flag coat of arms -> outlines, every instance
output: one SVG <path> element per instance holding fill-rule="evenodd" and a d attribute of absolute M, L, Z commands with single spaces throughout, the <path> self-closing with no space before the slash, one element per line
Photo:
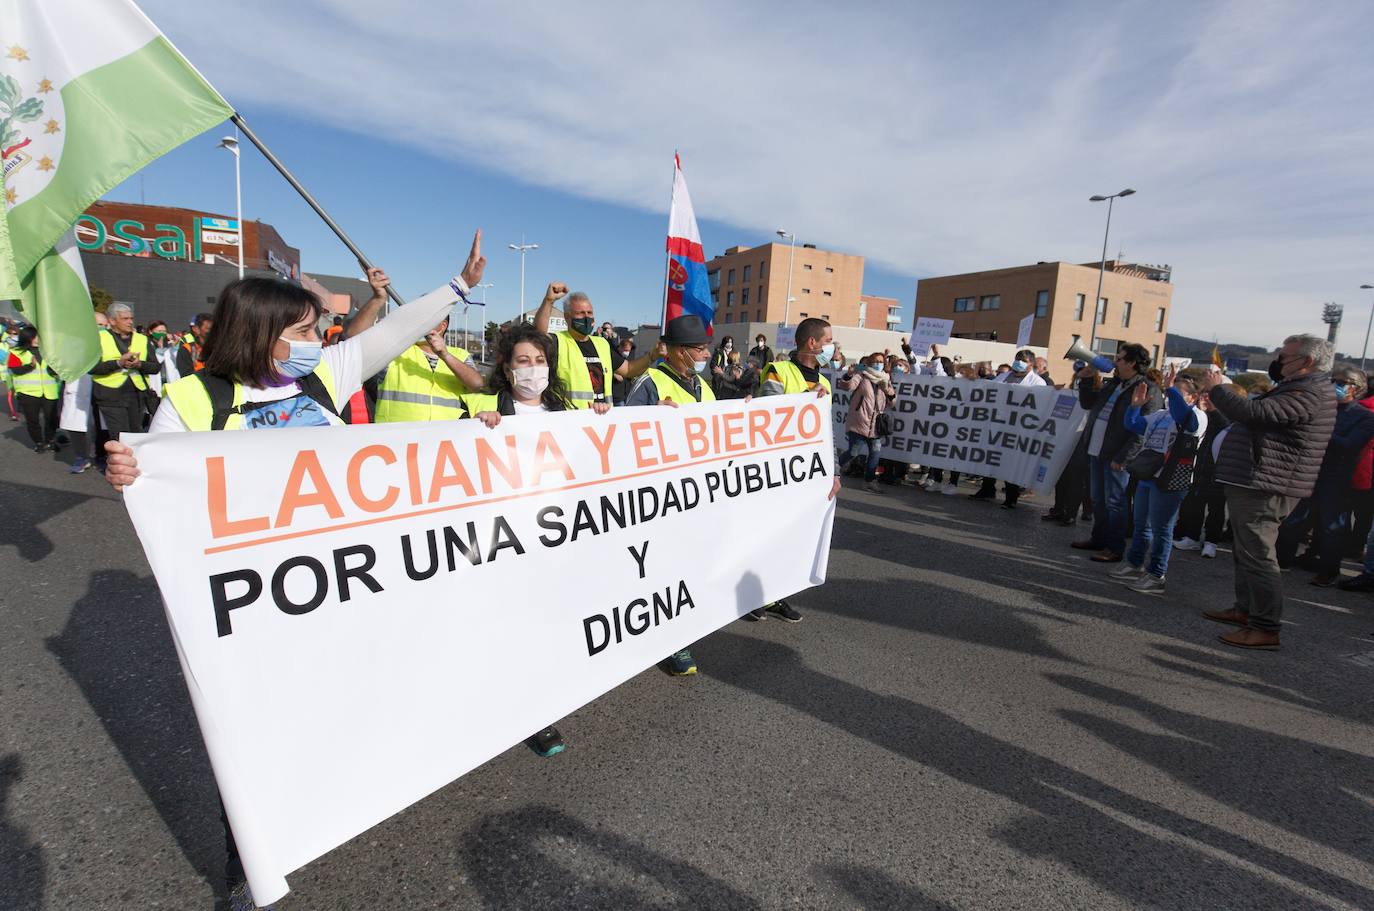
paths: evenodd
<path fill-rule="evenodd" d="M 665 304 L 663 325 L 675 317 L 688 314 L 699 316 L 709 329 L 713 323 L 714 305 L 711 298 L 703 248 L 692 204 L 678 157 L 675 153 L 675 169 L 667 241 L 667 270 Z"/>
<path fill-rule="evenodd" d="M 233 115 L 233 110 L 130 0 L 0 0 L 0 155 L 3 159 L 4 227 L 0 231 L 0 296 L 15 297 L 40 331 L 46 360 L 66 379 L 74 379 L 95 364 L 99 349 L 80 261 L 69 234 L 73 222 L 94 201 L 153 160 Z"/>

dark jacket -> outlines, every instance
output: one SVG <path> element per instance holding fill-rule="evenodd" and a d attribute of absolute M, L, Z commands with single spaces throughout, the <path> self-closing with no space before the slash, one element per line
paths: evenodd
<path fill-rule="evenodd" d="M 1107 378 L 1099 390 L 1093 382 L 1080 382 L 1078 390 L 1080 403 L 1089 413 L 1084 433 L 1090 441 L 1093 429 L 1100 412 L 1119 385 L 1122 390 L 1113 407 L 1099 457 L 1111 463 L 1125 465 L 1141 447 L 1141 438 L 1124 427 L 1124 417 L 1136 387 L 1143 382 L 1149 386 L 1149 397 L 1139 413 L 1146 415 L 1163 408 L 1163 396 L 1158 386 L 1151 383 L 1142 372 L 1128 380 L 1122 380 L 1114 376 Z"/>
<path fill-rule="evenodd" d="M 1243 389 L 1230 384 L 1214 386 L 1209 396 L 1215 408 L 1227 416 L 1234 424 L 1222 444 L 1215 478 L 1221 483 L 1299 498 L 1312 495 L 1327 445 L 1336 424 L 1336 400 L 1329 373 L 1319 372 L 1287 380 L 1252 400 L 1246 397 Z"/>
<path fill-rule="evenodd" d="M 1218 410 L 1207 411 L 1207 428 L 1199 445 L 1195 461 L 1193 487 L 1206 492 L 1212 492 L 1215 488 L 1216 463 L 1212 454 L 1213 445 L 1218 435 L 1230 425 L 1230 421 Z"/>
<path fill-rule="evenodd" d="M 1342 492 L 1351 490 L 1353 477 L 1361 455 L 1366 445 L 1374 436 L 1374 414 L 1354 402 L 1338 405 L 1335 427 L 1321 464 L 1316 485 L 1324 489 L 1333 488 Z"/>

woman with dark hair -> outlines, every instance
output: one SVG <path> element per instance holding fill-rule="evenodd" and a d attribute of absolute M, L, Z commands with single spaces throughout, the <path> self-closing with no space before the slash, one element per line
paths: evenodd
<path fill-rule="evenodd" d="M 550 371 L 549 365 L 554 355 L 551 337 L 530 324 L 516 324 L 503 331 L 497 338 L 494 355 L 494 367 L 485 387 L 481 391 L 463 396 L 467 416 L 479 419 L 489 428 L 496 428 L 503 416 L 509 416 L 566 410 L 572 406 L 564 384 L 556 371 Z M 605 414 L 611 406 L 604 402 L 594 402 L 590 408 L 598 414 Z"/>
<path fill-rule="evenodd" d="M 166 397 L 149 427 L 149 433 L 341 425 L 338 411 L 369 377 L 379 371 L 443 318 L 456 299 L 481 280 L 486 260 L 480 253 L 481 230 L 476 235 L 461 277 L 400 309 L 376 325 L 324 350 L 317 326 L 322 312 L 320 301 L 307 289 L 278 279 L 248 278 L 232 282 L 221 293 L 213 315 L 213 330 L 202 347 L 203 369 L 166 387 Z M 227 817 L 220 809 L 226 840 L 226 874 L 230 908 L 254 907 Z M 137 462 L 129 446 L 114 440 L 105 443 L 108 456 L 106 478 L 118 491 L 138 478 Z"/>
<path fill-rule="evenodd" d="M 496 343 L 494 368 L 484 390 L 463 397 L 468 415 L 479 420 L 488 428 L 497 428 L 503 417 L 567 410 L 572 407 L 566 389 L 556 371 L 550 371 L 549 366 L 555 357 L 551 337 L 529 324 L 516 324 L 502 332 Z M 566 744 L 556 727 L 550 725 L 529 738 L 527 744 L 541 757 L 550 757 L 564 751 Z M 612 406 L 605 402 L 594 402 L 588 407 L 598 414 L 606 414 Z"/>
<path fill-rule="evenodd" d="M 19 331 L 15 345 L 9 352 L 7 366 L 14 386 L 15 400 L 25 418 L 28 432 L 34 445 L 34 452 L 57 451 L 56 433 L 58 425 L 60 380 L 45 363 L 39 348 L 38 330 L 32 326 L 26 326 Z"/>
<path fill-rule="evenodd" d="M 363 379 L 378 372 L 416 339 L 442 319 L 457 295 L 447 285 L 398 310 L 372 327 L 325 349 L 317 327 L 323 309 L 314 294 L 302 287 L 275 279 L 247 278 L 230 283 L 221 294 L 212 317 L 214 329 L 202 347 L 203 370 L 167 386 L 165 400 L 148 431 L 152 433 L 193 430 L 248 429 L 339 425 L 339 410 L 362 385 Z M 128 447 L 107 444 L 112 472 L 108 475 L 117 489 L 137 476 Z M 486 261 L 481 255 L 479 230 L 461 278 L 454 280 L 463 293 L 480 278 Z"/>

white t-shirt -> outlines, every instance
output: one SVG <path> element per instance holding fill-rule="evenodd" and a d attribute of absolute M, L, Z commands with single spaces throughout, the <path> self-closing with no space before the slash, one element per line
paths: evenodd
<path fill-rule="evenodd" d="M 515 415 L 534 414 L 542 413 L 548 411 L 547 406 L 542 403 L 534 406 L 522 404 L 518 401 L 512 400 Z"/>
<path fill-rule="evenodd" d="M 1045 386 L 1046 382 L 1042 377 L 1035 373 L 1033 369 L 1028 369 L 1026 373 L 1021 377 L 1017 378 L 1015 373 L 1007 372 L 1001 374 L 994 378 L 994 382 L 1009 384 L 1031 386 Z"/>

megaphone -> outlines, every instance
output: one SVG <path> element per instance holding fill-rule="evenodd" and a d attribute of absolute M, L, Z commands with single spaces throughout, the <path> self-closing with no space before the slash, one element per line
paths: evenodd
<path fill-rule="evenodd" d="M 1113 359 L 1095 352 L 1082 343 L 1078 335 L 1074 335 L 1073 342 L 1063 358 L 1087 363 L 1102 373 L 1110 373 L 1116 367 Z"/>

